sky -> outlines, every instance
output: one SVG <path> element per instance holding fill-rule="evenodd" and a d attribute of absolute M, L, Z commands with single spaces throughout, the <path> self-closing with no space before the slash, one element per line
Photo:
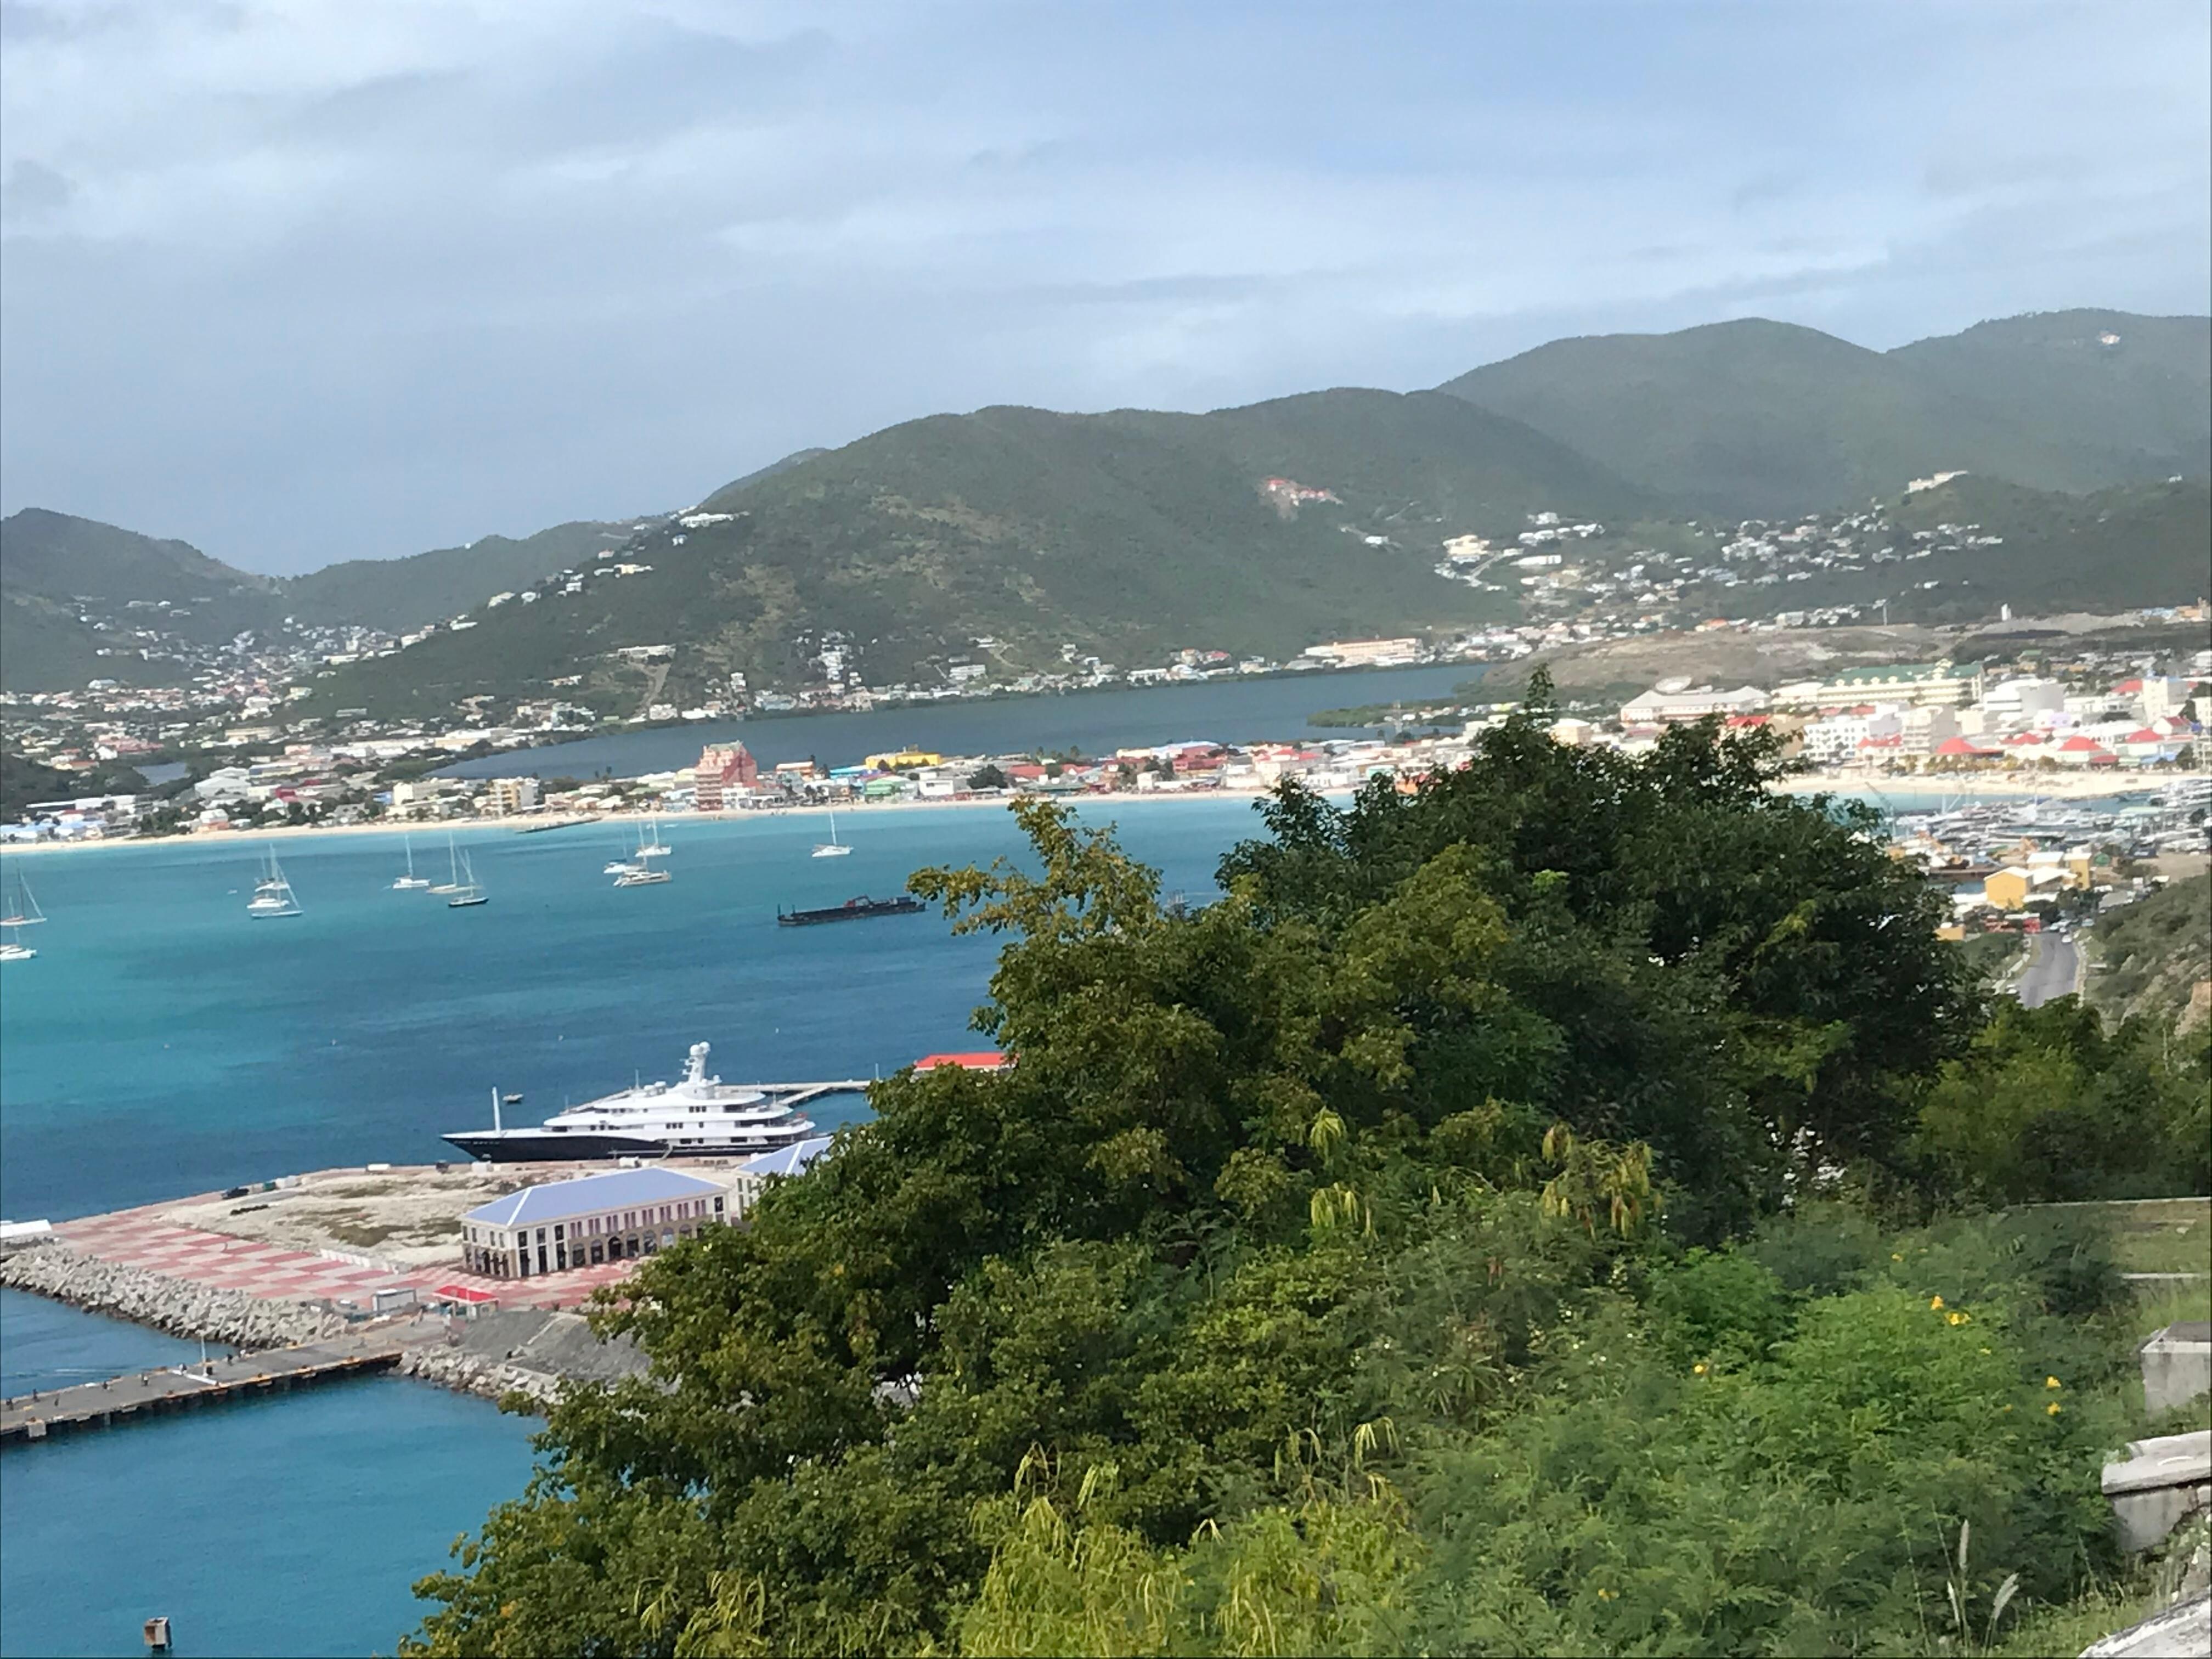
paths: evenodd
<path fill-rule="evenodd" d="M 687 505 L 776 457 L 933 412 L 1015 402 L 1063 409 L 1218 407 L 1337 384 L 1415 389 L 1567 334 L 1659 331 L 1751 314 L 1800 322 L 1880 349 L 1993 317 L 2082 305 L 2172 314 L 2212 309 L 2212 9 L 2199 0 L 2086 3 L 1385 3 L 716 4 L 702 0 L 88 0 L 0 4 L 0 512 L 40 505 L 187 540 L 231 563 L 275 573 Z"/>

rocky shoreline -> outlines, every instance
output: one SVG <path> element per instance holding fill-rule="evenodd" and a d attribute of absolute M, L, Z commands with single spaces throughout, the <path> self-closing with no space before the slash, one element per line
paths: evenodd
<path fill-rule="evenodd" d="M 111 1315 L 182 1338 L 230 1344 L 247 1351 L 295 1345 L 338 1334 L 349 1328 L 344 1317 L 307 1303 L 258 1298 L 239 1291 L 209 1287 L 138 1268 L 88 1257 L 58 1242 L 14 1252 L 0 1261 L 0 1285 L 46 1297 L 91 1312 Z"/>
<path fill-rule="evenodd" d="M 0 1286 L 40 1295 L 88 1311 L 118 1317 L 188 1340 L 203 1340 L 252 1352 L 311 1342 L 360 1328 L 358 1323 L 313 1303 L 258 1297 L 92 1258 L 58 1241 L 15 1251 L 0 1261 Z M 398 1375 L 496 1401 L 518 1392 L 542 1407 L 551 1402 L 565 1379 L 605 1386 L 646 1371 L 645 1357 L 629 1339 L 601 1343 L 580 1315 L 519 1309 L 451 1322 L 441 1340 L 434 1327 L 410 1342 L 396 1369 Z"/>

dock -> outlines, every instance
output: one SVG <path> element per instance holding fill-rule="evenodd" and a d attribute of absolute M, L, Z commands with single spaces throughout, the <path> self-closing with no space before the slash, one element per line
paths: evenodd
<path fill-rule="evenodd" d="M 0 1403 L 0 1445 L 33 1441 L 72 1430 L 105 1427 L 172 1412 L 290 1389 L 295 1387 L 387 1370 L 398 1364 L 410 1346 L 435 1334 L 416 1327 L 402 1328 L 145 1371 L 139 1374 L 13 1398 Z"/>

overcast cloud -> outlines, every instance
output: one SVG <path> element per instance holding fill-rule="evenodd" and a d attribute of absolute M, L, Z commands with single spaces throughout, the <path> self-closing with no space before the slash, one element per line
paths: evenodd
<path fill-rule="evenodd" d="M 902 418 L 990 404 L 1202 408 L 1346 382 L 1414 388 L 1565 333 L 1660 329 L 1754 313 L 1806 323 L 1877 348 L 2027 310 L 2081 305 L 2201 313 L 2212 281 L 2211 9 L 2198 0 L 2087 4 L 1231 6 L 750 5 L 554 0 L 8 3 L 0 33 L 0 507 L 44 505 L 187 539 L 233 562 L 276 572 L 690 502 L 793 447 L 842 443 Z"/>

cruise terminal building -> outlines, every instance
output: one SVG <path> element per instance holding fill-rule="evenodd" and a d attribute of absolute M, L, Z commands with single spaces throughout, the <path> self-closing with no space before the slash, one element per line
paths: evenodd
<path fill-rule="evenodd" d="M 463 1259 L 467 1270 L 494 1278 L 526 1278 L 655 1253 L 704 1229 L 735 1219 L 744 1208 L 732 1187 L 665 1167 L 623 1170 L 528 1186 L 466 1212 L 461 1217 Z"/>

